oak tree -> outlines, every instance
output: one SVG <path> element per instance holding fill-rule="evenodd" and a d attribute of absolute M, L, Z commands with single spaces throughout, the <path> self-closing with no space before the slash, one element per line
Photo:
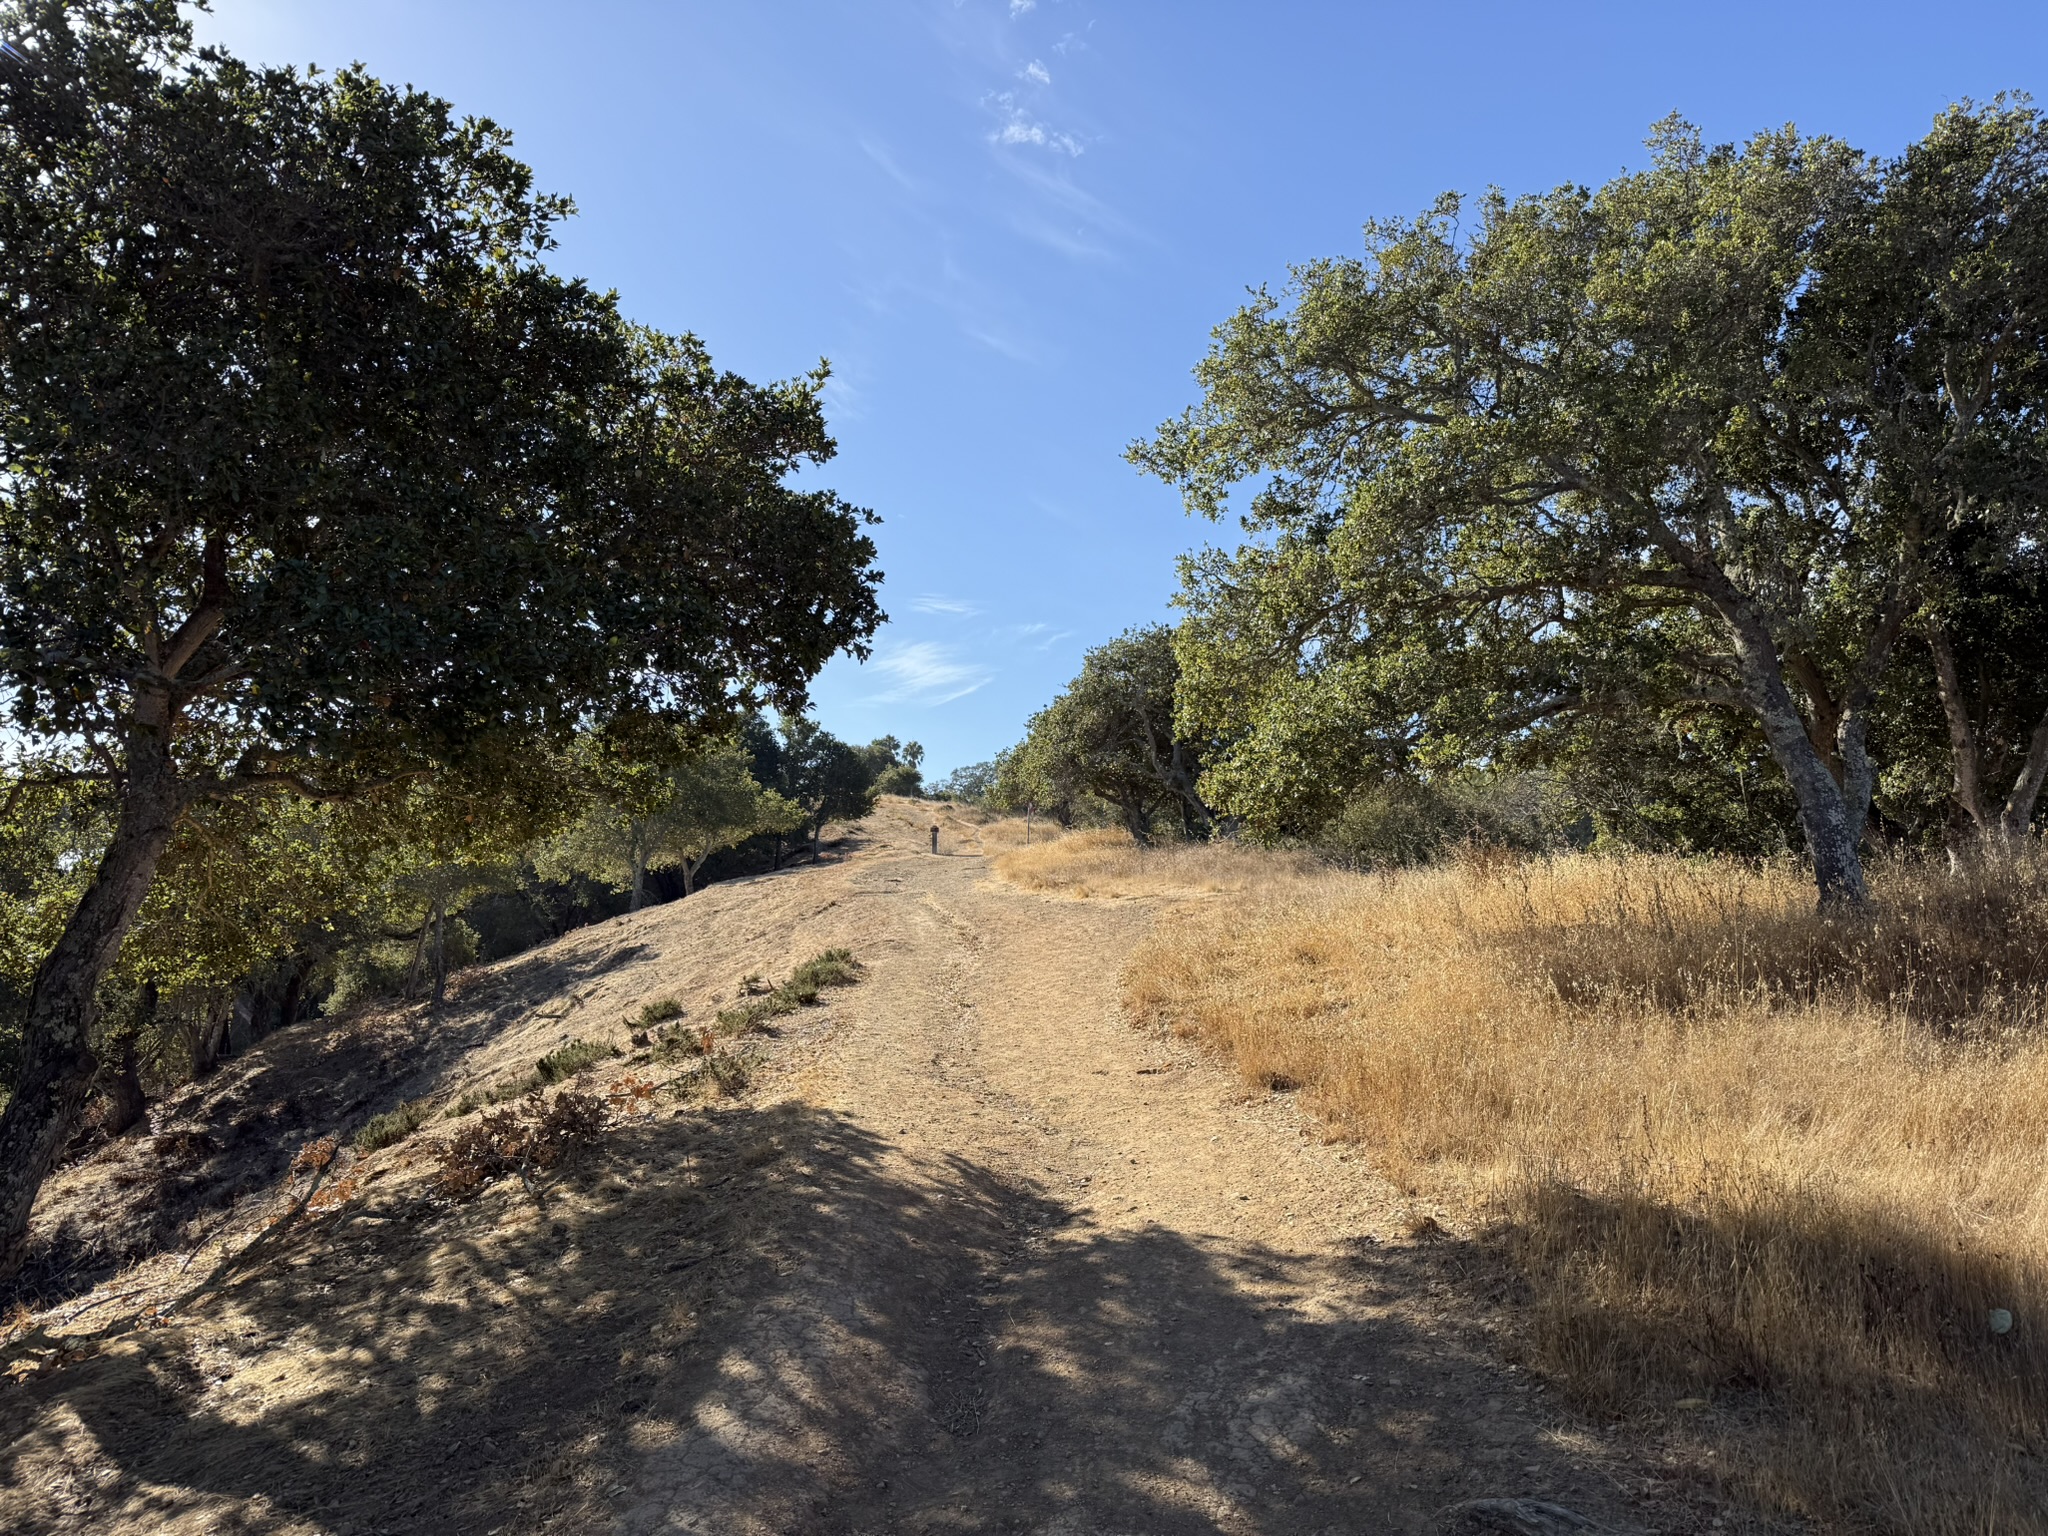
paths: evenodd
<path fill-rule="evenodd" d="M 1365 257 L 1297 268 L 1288 294 L 1262 295 L 1219 330 L 1199 370 L 1203 401 L 1131 452 L 1141 466 L 1180 486 L 1191 509 L 1215 515 L 1256 478 L 1246 523 L 1259 538 L 1236 555 L 1189 562 L 1184 595 L 1192 616 L 1181 642 L 1197 721 L 1217 727 L 1230 744 L 1212 779 L 1227 808 L 1299 781 L 1293 765 L 1311 761 L 1339 789 L 1415 754 L 1490 761 L 1547 720 L 1607 712 L 1634 720 L 1706 709 L 1746 715 L 1790 790 L 1823 901 L 1862 901 L 1860 849 L 1878 771 L 1869 752 L 1871 718 L 1908 626 L 1921 622 L 1932 600 L 1930 547 L 1959 516 L 1983 514 L 2010 540 L 2027 517 L 2047 307 L 2042 304 L 2040 126 L 2031 110 L 1956 108 L 1914 152 L 1881 166 L 1834 140 L 1802 138 L 1790 129 L 1712 149 L 1687 124 L 1662 123 L 1652 140 L 1653 165 L 1594 190 L 1572 187 L 1467 207 L 1453 196 L 1412 221 L 1369 225 Z M 1199 721 L 1201 699 L 1230 718 Z"/>
<path fill-rule="evenodd" d="M 0 65 L 0 705 L 31 745 L 78 748 L 90 762 L 48 771 L 97 775 L 115 797 L 106 849 L 30 989 L 18 1087 L 0 1120 L 0 1265 L 13 1264 L 37 1187 L 69 1133 L 93 1073 L 94 999 L 183 816 L 199 802 L 281 791 L 333 796 L 473 757 L 489 743 L 551 740 L 619 716 L 723 728 L 755 699 L 800 708 L 808 681 L 837 649 L 862 647 L 879 619 L 866 514 L 788 477 L 832 452 L 818 400 L 823 374 L 765 388 L 716 370 L 699 342 L 630 325 L 612 299 L 550 269 L 546 257 L 567 202 L 537 193 L 502 128 L 353 69 L 332 74 L 256 68 L 194 42 L 174 0 L 14 0 L 0 9 L 13 48 Z"/>

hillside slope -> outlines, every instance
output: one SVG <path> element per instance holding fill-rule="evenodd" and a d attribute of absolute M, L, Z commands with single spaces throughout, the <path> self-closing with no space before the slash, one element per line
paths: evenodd
<path fill-rule="evenodd" d="M 0 1527 L 25 1533 L 714 1532 L 1327 1532 L 1462 1529 L 1461 1500 L 1551 1498 L 1621 1529 L 1706 1529 L 1705 1494 L 1658 1477 L 1654 1456 L 1574 1420 L 1500 1356 L 1498 1272 L 1309 1125 L 1285 1093 L 1255 1093 L 1184 1046 L 1132 1030 L 1117 1014 L 1117 975 L 1155 913 L 1150 901 L 1074 903 L 991 884 L 967 823 L 948 820 L 942 857 L 924 850 L 932 807 L 891 800 L 828 865 L 715 887 L 471 975 L 442 1020 L 408 1012 L 287 1032 L 172 1109 L 148 1142 L 112 1147 L 57 1179 L 42 1221 L 77 1262 L 131 1266 L 45 1316 L 0 1387 Z M 411 1097 L 436 1101 L 516 1077 L 567 1036 L 622 1048 L 575 1085 L 614 1100 L 605 1135 L 532 1184 L 506 1177 L 466 1201 L 436 1192 L 437 1146 L 474 1117 L 442 1118 L 367 1161 L 345 1200 L 279 1231 L 274 1256 L 186 1307 L 57 1354 L 50 1344 L 177 1295 L 264 1230 L 297 1147 Z M 865 979 L 777 1022 L 739 1093 L 682 1102 L 617 1086 L 674 1076 L 675 1066 L 633 1059 L 630 1017 L 648 1001 L 674 999 L 692 1029 L 732 1002 L 749 972 L 773 978 L 832 946 L 854 952 Z M 152 1187 L 144 1168 L 183 1147 L 188 1163 Z"/>

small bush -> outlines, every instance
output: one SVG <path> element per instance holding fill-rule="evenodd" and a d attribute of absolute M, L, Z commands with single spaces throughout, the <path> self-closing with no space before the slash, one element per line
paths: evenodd
<path fill-rule="evenodd" d="M 814 1000 L 819 990 L 826 987 L 851 985 L 859 980 L 859 967 L 849 950 L 841 948 L 828 950 L 799 966 L 784 985 L 782 990 L 793 995 L 802 990 L 806 1002 Z"/>
<path fill-rule="evenodd" d="M 354 1139 L 354 1146 L 358 1152 L 369 1153 L 402 1141 L 411 1135 L 430 1117 L 430 1105 L 426 1099 L 415 1099 L 402 1103 L 392 1110 L 374 1117 L 363 1126 Z"/>
<path fill-rule="evenodd" d="M 711 1053 L 715 1045 L 715 1037 L 711 1029 L 699 1025 L 696 1029 L 676 1028 L 667 1031 L 655 1042 L 654 1049 L 657 1058 L 664 1061 L 672 1061 L 685 1056 L 705 1056 Z"/>
<path fill-rule="evenodd" d="M 798 966 L 784 983 L 766 994 L 721 1011 L 716 1018 L 721 1029 L 729 1033 L 759 1032 L 774 1018 L 818 1003 L 823 988 L 851 985 L 860 980 L 860 967 L 848 949 L 829 949 Z M 758 977 L 748 977 L 742 987 L 751 995 Z"/>
<path fill-rule="evenodd" d="M 736 1053 L 726 1053 L 709 1058 L 706 1063 L 706 1070 L 710 1078 L 728 1095 L 736 1095 L 744 1091 L 750 1082 L 752 1064 L 744 1057 Z"/>
<path fill-rule="evenodd" d="M 710 1054 L 686 1070 L 667 1087 L 678 1099 L 689 1100 L 714 1091 L 736 1096 L 749 1086 L 753 1070 L 760 1064 L 759 1048 L 743 1045 L 733 1050 Z"/>
<path fill-rule="evenodd" d="M 800 1004 L 794 1000 L 782 998 L 778 993 L 719 1011 L 717 1017 L 718 1027 L 728 1033 L 760 1032 L 775 1017 L 795 1011 Z"/>
<path fill-rule="evenodd" d="M 683 1016 L 686 1011 L 674 997 L 665 997 L 647 1002 L 641 1007 L 634 1022 L 639 1029 L 645 1030 Z"/>
<path fill-rule="evenodd" d="M 465 1091 L 448 1112 L 448 1118 L 460 1118 L 488 1105 L 502 1104 L 527 1097 L 540 1091 L 547 1082 L 536 1072 L 477 1089 Z"/>
<path fill-rule="evenodd" d="M 1316 840 L 1321 850 L 1343 863 L 1371 870 L 1428 864 L 1472 846 L 1533 851 L 1563 846 L 1577 809 L 1548 778 L 1533 774 L 1466 772 L 1427 781 L 1399 775 L 1356 791 Z"/>
<path fill-rule="evenodd" d="M 576 1075 L 598 1063 L 619 1056 L 617 1048 L 607 1043 L 595 1041 L 573 1040 L 541 1058 L 536 1062 L 536 1073 L 543 1084 L 556 1084 Z"/>

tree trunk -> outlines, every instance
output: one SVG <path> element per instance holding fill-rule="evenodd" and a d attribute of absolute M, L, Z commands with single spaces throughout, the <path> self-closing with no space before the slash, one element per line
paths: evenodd
<path fill-rule="evenodd" d="M 279 1004 L 274 1028 L 280 1030 L 288 1027 L 296 1022 L 311 961 L 302 958 L 294 966 Z"/>
<path fill-rule="evenodd" d="M 821 862 L 821 849 L 823 820 L 822 816 L 814 823 L 811 838 L 811 850 L 814 863 Z"/>
<path fill-rule="evenodd" d="M 2044 715 L 2031 737 L 2028 752 L 2012 792 L 2003 809 L 2001 825 L 2006 841 L 2013 846 L 2020 844 L 2028 834 L 2044 783 L 2048 776 L 2048 713 Z"/>
<path fill-rule="evenodd" d="M 436 898 L 434 914 L 434 942 L 435 976 L 431 1007 L 437 1011 L 445 1003 L 447 971 L 445 939 L 445 898 Z"/>
<path fill-rule="evenodd" d="M 202 1023 L 197 1038 L 193 1067 L 194 1080 L 210 1076 L 222 1058 L 227 1055 L 233 1016 L 233 1001 L 232 996 L 227 1004 L 207 1017 Z"/>
<path fill-rule="evenodd" d="M 403 994 L 404 1000 L 409 1003 L 415 997 L 431 928 L 431 911 L 423 915 Z"/>
<path fill-rule="evenodd" d="M 644 840 L 639 826 L 636 823 L 630 835 L 631 853 L 631 886 L 629 902 L 629 912 L 639 912 L 644 905 L 647 858 Z"/>
<path fill-rule="evenodd" d="M 108 1137 L 119 1137 L 139 1122 L 145 1113 L 147 1101 L 140 1079 L 137 1034 L 131 1030 L 124 1035 L 120 1043 L 120 1066 L 106 1087 L 107 1105 L 105 1128 Z"/>
<path fill-rule="evenodd" d="M 709 856 L 708 852 L 704 857 L 693 861 L 685 854 L 680 861 L 684 899 L 694 894 L 694 882 L 696 873 Z"/>
<path fill-rule="evenodd" d="M 260 990 L 251 982 L 239 988 L 231 1003 L 228 1028 L 223 1037 L 223 1055 L 231 1056 L 246 1050 L 256 1039 Z"/>
<path fill-rule="evenodd" d="M 129 736 L 116 830 L 91 882 L 33 981 L 24 1025 L 21 1070 L 14 1095 L 0 1115 L 0 1277 L 18 1268 L 33 1203 L 42 1183 L 74 1131 L 97 1066 L 90 1039 L 98 1014 L 96 995 L 147 892 L 183 807 L 170 751 L 168 711 L 160 707 L 143 710 Z"/>
<path fill-rule="evenodd" d="M 1925 628 L 1934 667 L 1938 697 L 1945 717 L 1951 748 L 1953 798 L 1980 834 L 1988 836 L 1996 830 L 1996 822 L 1990 812 L 1983 790 L 1979 748 L 1974 726 L 1970 721 L 1958 670 L 1945 626 L 1939 619 L 1930 617 Z"/>
<path fill-rule="evenodd" d="M 1814 867 L 1820 905 L 1863 905 L 1869 899 L 1860 853 L 1862 815 L 1852 818 L 1845 794 L 1811 739 L 1788 687 L 1775 648 L 1761 623 L 1744 607 L 1734 612 L 1722 609 L 1730 624 L 1750 701 L 1761 722 L 1768 745 L 1793 794 Z"/>
<path fill-rule="evenodd" d="M 1136 844 L 1142 847 L 1150 847 L 1152 840 L 1150 821 L 1145 814 L 1141 803 L 1134 799 L 1119 799 L 1118 804 L 1128 831 Z"/>
<path fill-rule="evenodd" d="M 138 1043 L 140 1035 L 153 1021 L 158 1005 L 158 986 L 153 980 L 145 982 L 139 990 L 132 1014 L 118 1041 L 119 1067 L 106 1086 L 107 1107 L 104 1129 L 109 1137 L 119 1137 L 141 1120 L 146 1110 L 146 1097 L 140 1080 Z"/>
<path fill-rule="evenodd" d="M 2017 849 L 2028 833 L 2048 769 L 2048 715 L 2037 725 L 2012 790 L 2002 806 L 1994 811 L 1984 779 L 1979 739 L 1968 713 L 1967 702 L 1945 626 L 1937 619 L 1928 620 L 1927 637 L 1933 661 L 1938 695 L 1946 719 L 1952 754 L 1953 796 L 1983 840 Z"/>

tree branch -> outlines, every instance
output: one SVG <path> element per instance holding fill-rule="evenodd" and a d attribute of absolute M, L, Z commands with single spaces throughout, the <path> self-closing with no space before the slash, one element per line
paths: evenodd
<path fill-rule="evenodd" d="M 227 592 L 225 535 L 216 531 L 209 534 L 204 545 L 201 592 L 196 606 L 172 638 L 159 670 L 165 679 L 175 679 L 207 640 L 216 632 L 225 615 Z"/>

